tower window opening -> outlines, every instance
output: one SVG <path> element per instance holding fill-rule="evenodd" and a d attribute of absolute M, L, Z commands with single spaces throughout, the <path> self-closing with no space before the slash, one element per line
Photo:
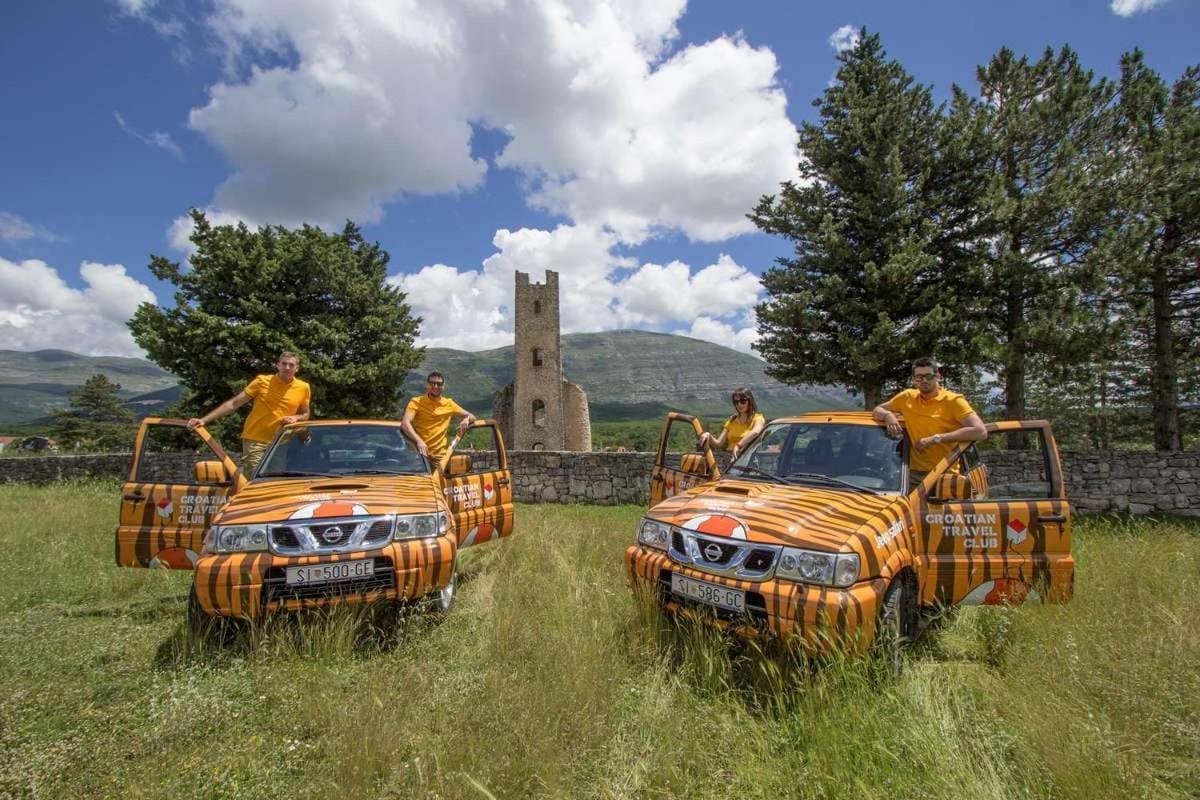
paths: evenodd
<path fill-rule="evenodd" d="M 544 427 L 546 423 L 546 410 L 544 400 L 538 399 L 533 401 L 532 406 L 532 421 L 535 426 Z"/>
<path fill-rule="evenodd" d="M 532 365 L 535 367 L 539 367 L 543 365 L 543 350 L 540 348 L 533 348 L 532 353 Z"/>
<path fill-rule="evenodd" d="M 540 300 L 534 300 L 533 306 L 533 310 L 535 315 L 540 315 L 542 308 Z"/>

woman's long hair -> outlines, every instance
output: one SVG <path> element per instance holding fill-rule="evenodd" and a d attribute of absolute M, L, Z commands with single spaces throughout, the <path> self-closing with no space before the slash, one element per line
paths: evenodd
<path fill-rule="evenodd" d="M 740 398 L 749 400 L 749 408 L 748 413 L 751 420 L 758 411 L 756 401 L 751 390 L 744 387 L 739 387 L 732 392 L 731 397 L 731 401 L 734 406 L 734 413 L 729 417 L 730 421 L 735 420 L 738 416 L 737 402 Z"/>

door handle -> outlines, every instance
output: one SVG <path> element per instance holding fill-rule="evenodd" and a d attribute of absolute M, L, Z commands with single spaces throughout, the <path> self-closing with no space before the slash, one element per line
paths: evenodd
<path fill-rule="evenodd" d="M 129 494 L 123 494 L 123 500 L 131 502 L 143 502 L 147 499 L 144 495 L 140 494 Z"/>
<path fill-rule="evenodd" d="M 1053 514 L 1049 515 L 1038 515 L 1038 522 L 1047 522 L 1066 523 L 1066 516 L 1062 514 Z"/>
<path fill-rule="evenodd" d="M 510 484 L 510 480 L 507 478 L 502 478 L 496 481 L 499 486 L 507 486 Z"/>

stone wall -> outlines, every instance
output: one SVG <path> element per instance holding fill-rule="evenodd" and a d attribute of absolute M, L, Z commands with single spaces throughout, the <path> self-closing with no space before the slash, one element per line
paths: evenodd
<path fill-rule="evenodd" d="M 1165 513 L 1200 517 L 1200 450 L 1174 454 L 1145 452 L 1067 452 L 1063 454 L 1067 494 L 1074 508 L 1083 513 L 1126 511 L 1136 514 Z M 513 473 L 515 499 L 519 502 L 578 502 L 602 504 L 647 503 L 653 453 L 587 453 L 535 451 L 510 451 L 508 464 Z M 0 458 L 0 483 L 46 483 L 88 476 L 124 479 L 129 469 L 129 454 Z M 1042 460 L 1035 453 L 983 452 L 993 484 L 1038 480 Z M 152 480 L 179 480 L 190 473 L 195 456 L 155 454 L 147 466 L 145 475 Z M 477 465 L 491 460 L 486 452 L 474 452 L 471 457 Z M 721 454 L 722 465 L 727 463 L 727 454 Z"/>

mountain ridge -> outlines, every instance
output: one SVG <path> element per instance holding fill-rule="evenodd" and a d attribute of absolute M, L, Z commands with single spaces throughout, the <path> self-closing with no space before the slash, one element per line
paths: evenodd
<path fill-rule="evenodd" d="M 588 394 L 593 420 L 637 420 L 657 417 L 670 408 L 708 415 L 729 413 L 729 393 L 742 385 L 753 390 L 764 413 L 775 416 L 821 408 L 861 408 L 853 396 L 838 387 L 792 387 L 766 376 L 766 363 L 757 357 L 710 342 L 672 334 L 632 330 L 568 334 L 561 337 L 565 378 L 582 386 Z M 176 378 L 145 359 L 111 356 L 86 356 L 62 350 L 22 351 L 0 350 L 0 425 L 11 427 L 37 423 L 67 403 L 69 394 L 93 374 L 102 373 L 122 386 L 122 396 L 138 416 L 158 413 L 180 396 Z M 424 376 L 435 369 L 447 375 L 447 394 L 478 414 L 491 414 L 492 394 L 512 381 L 514 366 L 514 345 L 480 351 L 428 348 L 422 364 L 404 379 L 405 398 L 423 391 Z"/>

